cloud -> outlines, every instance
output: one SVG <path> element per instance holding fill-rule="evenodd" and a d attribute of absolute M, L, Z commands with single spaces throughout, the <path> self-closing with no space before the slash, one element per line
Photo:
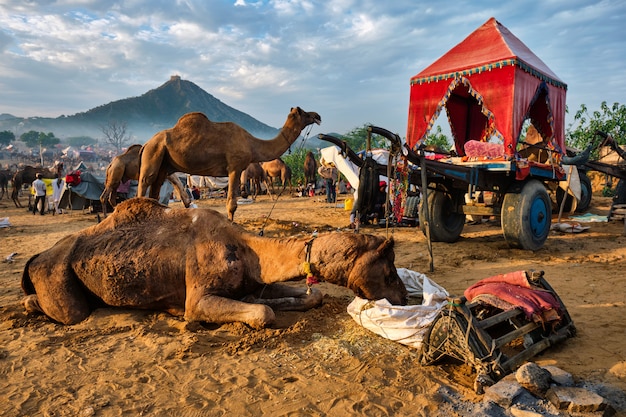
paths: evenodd
<path fill-rule="evenodd" d="M 288 109 L 295 105 L 321 112 L 324 122 L 320 131 L 345 131 L 371 121 L 404 135 L 408 109 L 409 79 L 453 47 L 492 15 L 505 25 L 569 85 L 568 104 L 572 111 L 585 102 L 593 110 L 603 99 L 610 102 L 624 100 L 626 88 L 620 76 L 624 68 L 622 23 L 626 17 L 626 6 L 618 0 L 605 0 L 600 2 L 548 0 L 539 7 L 527 0 L 517 2 L 471 1 L 433 4 L 404 0 L 385 2 L 370 0 L 241 0 L 210 2 L 195 0 L 112 1 L 94 0 L 32 1 L 4 0 L 0 5 L 0 86 L 3 92 L 0 111 L 27 116 L 54 116 L 77 113 L 113 100 L 139 95 L 166 82 L 174 72 L 195 83 L 224 102 L 272 126 L 281 126 Z"/>

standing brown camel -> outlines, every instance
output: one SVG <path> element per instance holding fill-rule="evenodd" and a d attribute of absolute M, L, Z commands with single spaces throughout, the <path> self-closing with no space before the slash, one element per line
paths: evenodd
<path fill-rule="evenodd" d="M 285 190 L 287 183 L 289 183 L 290 193 L 292 188 L 291 177 L 292 172 L 289 166 L 285 164 L 283 160 L 279 158 L 266 162 L 263 162 L 261 165 L 265 173 L 266 177 L 266 182 L 268 191 L 271 195 L 270 188 L 273 193 L 274 189 L 274 179 L 280 179 L 282 184 L 282 188 L 281 193 Z"/>
<path fill-rule="evenodd" d="M 43 178 L 52 179 L 58 174 L 58 172 L 45 168 L 41 167 L 25 166 L 25 167 L 17 171 L 12 178 L 13 188 L 11 197 L 16 207 L 21 208 L 22 206 L 19 200 L 19 190 L 22 188 L 23 184 L 31 184 L 35 179 L 38 173 L 42 174 Z"/>
<path fill-rule="evenodd" d="M 131 146 L 122 154 L 118 155 L 113 158 L 106 171 L 104 190 L 100 197 L 103 209 L 103 212 L 106 216 L 107 201 L 114 208 L 117 203 L 117 190 L 121 183 L 130 180 L 137 180 L 139 177 L 139 165 L 140 161 L 139 157 L 142 145 L 136 144 Z M 190 203 L 190 199 L 178 177 L 174 173 L 166 178 L 171 182 L 178 197 L 182 200 L 185 207 L 189 207 Z"/>
<path fill-rule="evenodd" d="M 317 162 L 313 154 L 310 150 L 305 156 L 304 165 L 304 173 L 305 177 L 306 185 L 311 184 L 315 185 L 316 181 L 317 168 Z"/>
<path fill-rule="evenodd" d="M 258 162 L 254 162 L 249 165 L 241 174 L 241 189 L 246 191 L 247 195 L 252 195 L 255 199 L 261 190 L 261 183 L 266 183 L 266 177 L 265 172 L 261 166 Z"/>
<path fill-rule="evenodd" d="M 312 123 L 321 124 L 320 115 L 314 112 L 306 112 L 300 108 L 292 108 L 282 129 L 274 139 L 268 140 L 258 139 L 237 124 L 230 122 L 212 122 L 202 113 L 190 113 L 181 117 L 173 128 L 164 130 L 156 134 L 142 147 L 141 156 L 138 195 L 145 196 L 150 186 L 150 197 L 156 198 L 166 176 L 174 172 L 179 171 L 194 175 L 229 177 L 227 200 L 228 219 L 232 221 L 237 207 L 237 197 L 239 190 L 241 172 L 252 162 L 267 161 L 282 155 L 297 138 L 304 128 Z"/>
<path fill-rule="evenodd" d="M 5 194 L 6 194 L 8 199 L 8 183 L 10 179 L 11 181 L 12 175 L 11 170 L 7 169 L 3 169 L 1 170 L 0 171 L 0 200 L 4 198 Z"/>

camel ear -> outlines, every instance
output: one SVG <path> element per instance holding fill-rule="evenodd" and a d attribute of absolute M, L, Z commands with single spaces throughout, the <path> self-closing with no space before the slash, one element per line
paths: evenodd
<path fill-rule="evenodd" d="M 394 242 L 393 238 L 390 238 L 385 240 L 381 243 L 377 249 L 378 253 L 379 252 L 380 256 L 384 256 L 389 254 L 389 252 L 392 252 L 394 247 Z"/>

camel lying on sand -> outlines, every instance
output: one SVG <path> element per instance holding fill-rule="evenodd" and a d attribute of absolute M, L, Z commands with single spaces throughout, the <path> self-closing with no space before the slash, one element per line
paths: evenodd
<path fill-rule="evenodd" d="M 103 209 L 103 212 L 106 216 L 106 201 L 114 208 L 117 203 L 117 190 L 120 184 L 129 180 L 138 180 L 139 176 L 139 156 L 142 145 L 136 144 L 130 146 L 125 152 L 114 157 L 106 170 L 105 183 L 105 187 L 103 192 L 100 197 Z M 191 202 L 189 197 L 182 184 L 176 174 L 170 174 L 167 178 L 172 184 L 177 196 L 183 203 L 185 207 L 189 207 Z"/>
<path fill-rule="evenodd" d="M 212 209 L 167 208 L 151 198 L 132 198 L 119 204 L 113 213 L 100 223 L 75 234 L 66 236 L 49 249 L 32 257 L 26 264 L 22 279 L 22 287 L 26 295 L 24 304 L 28 312 L 42 312 L 55 321 L 66 324 L 74 324 L 86 319 L 95 307 L 112 306 L 165 311 L 192 321 L 217 323 L 242 322 L 259 329 L 270 324 L 275 320 L 274 309 L 303 311 L 321 304 L 323 294 L 315 288 L 308 295 L 304 284 L 301 289 L 279 283 L 303 278 L 308 274 L 304 263 L 307 252 L 310 257 L 310 269 L 318 279 L 349 288 L 358 296 L 369 299 L 385 299 L 394 304 L 406 304 L 407 291 L 394 266 L 393 241 L 371 235 L 334 232 L 320 235 L 312 241 L 306 238 L 279 239 L 263 237 L 247 232 Z"/>
<path fill-rule="evenodd" d="M 141 155 L 138 196 L 145 196 L 150 186 L 150 198 L 158 198 L 160 188 L 166 176 L 178 171 L 194 175 L 229 177 L 227 199 L 228 218 L 232 221 L 237 207 L 237 197 L 239 193 L 241 173 L 253 162 L 269 161 L 282 155 L 297 138 L 305 127 L 313 123 L 321 124 L 319 113 L 307 112 L 298 107 L 291 109 L 286 121 L 280 132 L 274 139 L 268 140 L 258 139 L 237 124 L 230 122 L 212 122 L 202 113 L 190 113 L 181 117 L 173 128 L 164 130 L 154 135 L 142 148 Z"/>

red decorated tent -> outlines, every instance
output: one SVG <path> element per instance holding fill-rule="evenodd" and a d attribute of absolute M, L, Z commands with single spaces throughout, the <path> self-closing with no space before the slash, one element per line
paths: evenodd
<path fill-rule="evenodd" d="M 564 132 L 565 107 L 567 86 L 525 45 L 495 18 L 491 18 L 461 42 L 432 64 L 411 79 L 407 142 L 412 148 L 425 139 L 443 108 L 447 110 L 448 118 L 455 141 L 456 153 L 464 155 L 464 144 L 470 140 L 487 141 L 494 135 L 502 140 L 506 156 L 515 157 L 517 144 L 524 121 L 528 118 L 549 145 L 561 153 L 565 151 Z"/>

